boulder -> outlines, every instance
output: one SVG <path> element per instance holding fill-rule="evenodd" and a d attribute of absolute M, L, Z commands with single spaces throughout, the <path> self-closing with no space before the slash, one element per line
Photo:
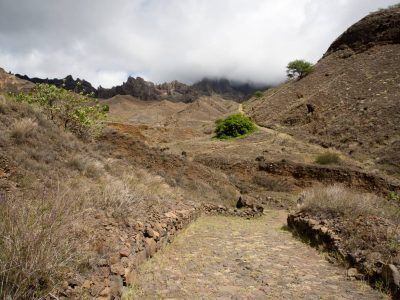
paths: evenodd
<path fill-rule="evenodd" d="M 247 196 L 245 196 L 241 195 L 238 200 L 236 206 L 239 209 L 249 209 L 253 210 L 257 212 L 263 212 L 263 207 L 259 204 L 257 202 L 254 198 Z"/>

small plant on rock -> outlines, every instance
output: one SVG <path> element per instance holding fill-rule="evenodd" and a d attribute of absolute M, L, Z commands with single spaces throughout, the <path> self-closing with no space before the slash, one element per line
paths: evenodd
<path fill-rule="evenodd" d="M 222 139 L 226 139 L 239 137 L 244 136 L 253 132 L 256 130 L 255 124 L 247 117 L 241 114 L 234 114 L 224 119 L 216 121 L 216 128 L 215 132 L 217 138 Z"/>

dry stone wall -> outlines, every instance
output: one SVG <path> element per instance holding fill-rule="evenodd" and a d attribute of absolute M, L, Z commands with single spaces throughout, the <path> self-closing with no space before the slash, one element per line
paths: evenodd
<path fill-rule="evenodd" d="M 126 230 L 134 233 L 134 237 L 130 243 L 122 242 L 119 250 L 115 253 L 97 261 L 93 271 L 85 275 L 76 275 L 66 282 L 59 293 L 59 299 L 96 299 L 100 300 L 113 299 L 120 299 L 125 288 L 135 283 L 138 268 L 145 260 L 150 258 L 158 251 L 164 247 L 183 229 L 198 218 L 202 214 L 213 214 L 234 216 L 250 218 L 260 216 L 263 212 L 262 207 L 252 204 L 241 209 L 233 208 L 229 208 L 222 205 L 209 204 L 193 205 L 193 206 L 169 211 L 151 221 L 145 222 L 132 220 L 128 222 Z"/>

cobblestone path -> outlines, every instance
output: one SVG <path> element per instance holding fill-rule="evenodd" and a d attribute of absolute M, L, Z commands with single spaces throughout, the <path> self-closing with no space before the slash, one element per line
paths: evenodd
<path fill-rule="evenodd" d="M 385 299 L 378 291 L 373 290 L 365 283 L 358 281 L 351 281 L 346 278 L 345 269 L 332 265 L 316 250 L 296 239 L 281 227 L 286 223 L 286 212 L 272 211 L 260 219 L 248 220 L 232 217 L 212 216 L 202 217 L 184 231 L 169 245 L 142 266 L 137 283 L 130 291 L 126 298 L 145 299 Z"/>

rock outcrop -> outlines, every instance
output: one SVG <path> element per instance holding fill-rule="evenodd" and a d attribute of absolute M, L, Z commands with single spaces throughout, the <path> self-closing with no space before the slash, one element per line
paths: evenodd
<path fill-rule="evenodd" d="M 367 16 L 352 26 L 337 39 L 330 47 L 325 55 L 328 55 L 334 52 L 348 48 L 356 52 L 361 52 L 378 45 L 396 44 L 400 44 L 400 7 L 398 8 L 378 11 Z"/>

